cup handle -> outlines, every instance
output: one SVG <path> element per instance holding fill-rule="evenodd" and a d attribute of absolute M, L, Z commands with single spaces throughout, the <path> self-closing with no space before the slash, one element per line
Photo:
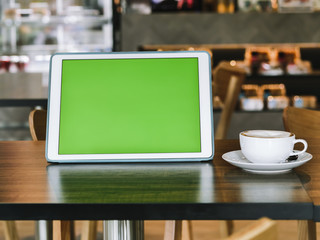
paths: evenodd
<path fill-rule="evenodd" d="M 307 142 L 303 139 L 297 139 L 294 141 L 294 145 L 299 142 L 300 142 L 304 145 L 304 149 L 301 151 L 294 152 L 289 155 L 291 156 L 298 155 L 305 152 L 307 150 L 308 146 Z"/>

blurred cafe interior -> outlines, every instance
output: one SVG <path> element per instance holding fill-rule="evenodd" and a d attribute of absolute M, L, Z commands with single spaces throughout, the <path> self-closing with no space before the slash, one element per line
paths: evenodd
<path fill-rule="evenodd" d="M 212 56 L 212 71 L 222 62 L 243 69 L 245 74 L 225 138 L 232 139 L 238 138 L 239 132 L 245 129 L 266 129 L 283 130 L 282 111 L 286 106 L 317 109 L 320 98 L 320 11 L 320 0 L 136 0 L 2 0 L 0 4 L 0 119 L 0 140 L 31 140 L 28 123 L 29 112 L 35 108 L 46 108 L 50 56 L 57 52 L 155 51 L 204 50 Z M 213 97 L 215 125 L 221 114 L 221 99 Z"/>

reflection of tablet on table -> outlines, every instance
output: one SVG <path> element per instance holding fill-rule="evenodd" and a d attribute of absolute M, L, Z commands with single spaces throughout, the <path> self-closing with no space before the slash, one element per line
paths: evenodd
<path fill-rule="evenodd" d="M 213 159 L 213 128 L 211 94 L 211 79 L 210 56 L 205 52 L 191 52 L 151 52 L 98 54 L 100 53 L 78 54 L 56 54 L 52 57 L 50 67 L 50 88 L 48 108 L 48 122 L 46 154 L 48 162 L 97 162 L 174 161 L 197 161 Z"/>
<path fill-rule="evenodd" d="M 171 203 L 179 201 L 186 202 L 212 202 L 214 197 L 213 191 L 214 189 L 212 180 L 214 176 L 213 165 L 209 162 L 187 162 L 183 163 L 172 163 L 168 164 L 162 163 L 155 163 L 151 164 L 147 163 L 125 163 L 119 164 L 115 163 L 103 164 L 49 164 L 47 167 L 47 173 L 50 195 L 53 201 L 57 202 L 72 203 L 88 203 L 89 201 L 93 203 L 119 203 L 120 198 L 123 203 L 137 202 L 144 203 L 150 203 L 153 201 L 160 203 Z M 187 194 L 177 194 L 176 189 L 186 189 L 186 182 L 189 182 Z M 159 190 L 159 185 L 164 186 L 163 192 Z"/>

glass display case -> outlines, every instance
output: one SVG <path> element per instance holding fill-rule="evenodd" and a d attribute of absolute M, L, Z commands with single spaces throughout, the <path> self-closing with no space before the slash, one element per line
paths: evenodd
<path fill-rule="evenodd" d="M 1 71 L 17 71 L 21 70 L 34 71 L 40 71 L 43 67 L 41 63 L 48 61 L 52 53 L 58 52 L 111 51 L 113 46 L 112 7 L 112 0 L 70 0 L 66 1 L 60 0 L 35 1 L 31 0 L 4 0 L 1 4 L 1 31 L 0 46 L 1 56 L 0 61 L 2 66 Z M 13 67 L 19 63 L 21 63 L 22 68 Z M 4 68 L 6 62 L 9 67 Z"/>

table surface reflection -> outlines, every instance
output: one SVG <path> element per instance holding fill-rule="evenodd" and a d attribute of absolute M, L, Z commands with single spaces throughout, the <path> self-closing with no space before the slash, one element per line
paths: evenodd
<path fill-rule="evenodd" d="M 0 142 L 0 219 L 28 219 L 32 220 L 43 219 L 108 219 L 145 220 L 178 219 L 254 219 L 265 216 L 275 219 L 313 219 L 313 204 L 304 188 L 310 180 L 307 173 L 294 171 L 279 175 L 257 175 L 245 172 L 238 168 L 234 167 L 222 160 L 221 155 L 228 151 L 239 149 L 238 141 L 228 140 L 215 141 L 215 156 L 213 161 L 193 163 L 178 163 L 86 164 L 48 164 L 45 159 L 45 142 Z M 300 183 L 303 176 L 304 182 Z"/>

